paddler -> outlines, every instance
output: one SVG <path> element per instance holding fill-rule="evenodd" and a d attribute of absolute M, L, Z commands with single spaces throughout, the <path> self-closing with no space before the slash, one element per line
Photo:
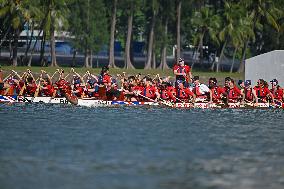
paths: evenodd
<path fill-rule="evenodd" d="M 200 83 L 199 76 L 194 76 L 193 78 L 193 82 L 194 86 L 192 90 L 193 93 L 195 94 L 196 98 L 197 101 L 201 101 L 203 102 L 204 100 L 208 100 L 210 96 L 210 90 L 207 86 L 207 85 Z"/>
<path fill-rule="evenodd" d="M 230 103 L 235 103 L 239 101 L 240 99 L 242 104 L 243 102 L 244 104 L 244 98 L 245 98 L 244 94 L 235 84 L 233 79 L 229 77 L 226 77 L 225 80 L 225 86 L 224 88 L 227 95 L 226 94 L 227 100 L 227 102 Z"/>
<path fill-rule="evenodd" d="M 272 93 L 270 91 L 268 87 L 267 81 L 266 83 L 263 79 L 259 79 L 257 82 L 257 86 L 254 87 L 255 92 L 258 98 L 258 102 L 262 102 L 264 103 L 268 102 L 268 97 L 270 97 L 272 105 L 276 104 L 274 102 L 274 97 Z"/>
<path fill-rule="evenodd" d="M 209 81 L 210 97 L 209 103 L 210 101 L 210 103 L 215 102 L 213 103 L 218 103 L 222 102 L 222 101 L 226 95 L 225 91 L 223 87 L 218 86 L 217 81 L 217 79 L 215 78 L 210 78 Z"/>
<path fill-rule="evenodd" d="M 184 86 L 184 87 L 188 87 L 189 82 L 191 82 L 192 76 L 191 71 L 191 67 L 187 65 L 185 65 L 184 59 L 180 58 L 177 63 L 178 64 L 174 65 L 173 70 L 174 75 L 176 75 L 176 82 L 182 82 Z"/>
<path fill-rule="evenodd" d="M 283 88 L 280 87 L 278 83 L 278 80 L 276 79 L 274 79 L 270 81 L 271 85 L 271 87 L 270 91 L 273 95 L 274 99 L 279 102 L 283 102 L 284 98 Z"/>

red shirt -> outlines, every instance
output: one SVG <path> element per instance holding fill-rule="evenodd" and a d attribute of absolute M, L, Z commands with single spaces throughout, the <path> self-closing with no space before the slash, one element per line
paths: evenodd
<path fill-rule="evenodd" d="M 270 90 L 266 87 L 255 86 L 254 89 L 258 98 L 265 98 L 270 92 Z"/>
<path fill-rule="evenodd" d="M 184 89 L 177 88 L 176 90 L 177 98 L 183 99 L 187 99 L 191 96 L 194 96 L 194 93 L 192 91 L 191 92 L 189 88 L 182 88 Z"/>
<path fill-rule="evenodd" d="M 33 82 L 34 83 L 28 84 L 26 86 L 26 91 L 27 95 L 33 96 L 35 94 L 37 87 L 37 85 Z"/>
<path fill-rule="evenodd" d="M 45 86 L 44 87 L 42 90 L 42 91 L 44 95 L 49 97 L 53 96 L 54 91 L 54 87 L 51 85 L 49 84 Z"/>
<path fill-rule="evenodd" d="M 273 94 L 274 98 L 275 99 L 282 101 L 283 95 L 283 89 L 279 87 L 278 88 L 274 90 L 272 89 L 269 91 Z"/>
<path fill-rule="evenodd" d="M 210 89 L 212 93 L 212 99 L 215 100 L 220 100 L 221 99 L 221 95 L 225 93 L 225 89 L 219 86 L 216 86 Z"/>
<path fill-rule="evenodd" d="M 100 83 L 112 83 L 112 77 L 110 75 L 106 74 L 105 73 L 102 77 L 101 75 L 99 79 Z"/>
<path fill-rule="evenodd" d="M 246 88 L 244 89 L 245 97 L 246 100 L 251 101 L 253 100 L 253 92 L 252 94 L 253 89 L 250 87 L 251 88 Z"/>
<path fill-rule="evenodd" d="M 74 94 L 78 97 L 81 97 L 83 93 L 84 89 L 84 88 L 80 86 L 78 87 L 74 87 L 74 91 L 78 91 Z"/>
<path fill-rule="evenodd" d="M 143 87 L 142 94 L 141 92 L 142 95 L 147 97 L 150 98 L 154 99 L 156 95 L 155 94 L 157 90 L 156 87 L 152 86 L 148 86 L 150 87 Z"/>
<path fill-rule="evenodd" d="M 174 65 L 173 70 L 174 71 L 176 71 L 178 73 L 186 73 L 184 74 L 188 75 L 191 69 L 191 67 L 187 65 L 182 66 L 178 65 Z M 176 75 L 176 80 L 188 81 L 189 78 L 182 75 Z"/>
<path fill-rule="evenodd" d="M 235 100 L 239 98 L 241 94 L 241 91 L 238 87 L 234 86 L 233 88 L 225 87 L 225 90 L 228 96 L 228 99 L 232 99 Z"/>

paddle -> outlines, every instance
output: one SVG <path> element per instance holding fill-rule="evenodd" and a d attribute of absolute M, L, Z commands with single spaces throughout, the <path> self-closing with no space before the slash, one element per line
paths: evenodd
<path fill-rule="evenodd" d="M 158 99 L 162 101 L 158 101 L 158 103 L 171 107 L 173 107 L 173 105 L 172 104 L 167 102 L 162 99 Z M 152 102 L 156 102 L 156 101 L 139 93 L 137 93 L 137 95 L 142 97 Z"/>

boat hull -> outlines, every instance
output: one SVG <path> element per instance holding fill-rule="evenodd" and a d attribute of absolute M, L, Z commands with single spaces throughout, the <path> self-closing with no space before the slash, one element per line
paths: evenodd
<path fill-rule="evenodd" d="M 169 107 L 178 108 L 199 108 L 203 109 L 212 108 L 283 108 L 283 104 L 279 104 L 277 105 L 272 107 L 269 103 L 258 103 L 258 107 L 253 104 L 245 104 L 237 103 L 221 104 L 201 102 L 197 102 L 193 104 L 191 103 L 173 103 L 171 107 L 170 105 Z M 118 101 L 109 101 L 99 100 L 91 98 L 85 98 L 83 99 L 78 99 L 78 104 L 76 104 L 80 106 L 91 107 L 104 107 L 127 106 L 167 106 L 156 102 L 142 102 L 134 101 L 136 102 Z M 1 96 L 0 94 L 0 102 L 5 103 L 35 103 L 58 104 L 72 104 L 64 97 L 59 98 L 45 97 L 35 97 L 13 96 Z"/>

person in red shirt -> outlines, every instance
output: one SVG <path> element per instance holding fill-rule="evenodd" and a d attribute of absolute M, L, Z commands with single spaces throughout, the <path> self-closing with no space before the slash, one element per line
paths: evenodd
<path fill-rule="evenodd" d="M 191 98 L 192 98 L 192 102 L 195 102 L 196 97 L 195 95 L 189 88 L 185 87 L 184 86 L 182 82 L 177 82 L 176 95 L 177 100 L 184 102 L 188 102 L 190 99 Z"/>
<path fill-rule="evenodd" d="M 184 64 L 186 63 L 184 61 L 181 57 L 178 61 L 178 62 L 175 66 L 174 64 L 173 71 L 174 75 L 176 75 L 176 81 L 182 81 L 185 86 L 186 87 L 187 87 L 189 82 L 191 81 L 192 77 L 191 70 L 190 66 Z"/>
<path fill-rule="evenodd" d="M 255 102 L 257 104 L 258 102 L 258 98 L 256 94 L 254 89 L 252 88 L 251 84 L 251 80 L 247 80 L 244 82 L 244 86 L 243 90 L 245 97 L 245 101 L 248 102 Z"/>
<path fill-rule="evenodd" d="M 228 77 L 226 78 L 225 79 L 225 85 L 224 89 L 226 93 L 227 101 L 228 103 L 232 103 L 237 102 L 241 99 L 242 101 L 240 102 L 244 103 L 244 94 L 235 84 L 233 79 L 229 77 Z"/>
<path fill-rule="evenodd" d="M 226 97 L 226 93 L 224 88 L 217 85 L 217 79 L 215 78 L 210 78 L 209 81 L 210 97 L 210 98 L 209 102 L 212 103 L 212 102 L 216 103 L 220 103 L 222 100 L 225 95 Z"/>
<path fill-rule="evenodd" d="M 42 96 L 51 97 L 54 95 L 54 91 L 55 91 L 50 78 L 44 78 L 43 80 L 43 84 L 40 90 L 41 90 L 41 94 Z"/>
<path fill-rule="evenodd" d="M 161 99 L 171 101 L 175 101 L 176 99 L 174 98 L 175 94 L 173 94 L 172 90 L 174 90 L 174 89 L 171 85 L 170 83 L 166 82 L 165 82 L 161 84 L 159 89 L 160 91 L 160 93 Z"/>
<path fill-rule="evenodd" d="M 272 94 L 275 100 L 282 102 L 283 102 L 284 98 L 283 88 L 281 88 L 278 84 L 278 80 L 276 79 L 272 79 L 274 80 L 270 81 L 272 85 L 272 89 L 271 87 L 270 91 Z"/>
<path fill-rule="evenodd" d="M 101 71 L 101 75 L 100 73 L 98 80 L 100 81 L 98 83 L 102 85 L 104 85 L 108 87 L 111 86 L 112 82 L 112 78 L 110 74 L 109 76 L 109 68 L 108 66 L 104 66 Z"/>
<path fill-rule="evenodd" d="M 268 88 L 268 84 L 262 79 L 259 79 L 257 83 L 257 84 L 258 85 L 253 88 L 254 89 L 260 103 L 261 102 L 268 102 L 268 97 L 267 99 L 268 95 L 272 100 L 272 104 L 274 104 L 274 97 L 273 95 Z"/>
<path fill-rule="evenodd" d="M 74 83 L 73 92 L 77 97 L 82 97 L 83 93 L 84 93 L 84 89 L 81 85 L 81 81 L 79 77 L 75 77 L 74 79 Z"/>
<path fill-rule="evenodd" d="M 156 87 L 152 85 L 152 80 L 151 78 L 146 76 L 146 77 L 143 78 L 143 85 L 142 92 L 137 94 L 145 99 L 143 100 L 147 99 L 145 100 L 149 100 L 151 99 L 157 101 L 160 97 L 160 95 Z"/>
<path fill-rule="evenodd" d="M 0 94 L 3 94 L 5 90 L 9 88 L 10 86 L 10 85 L 4 82 L 4 80 L 3 75 L 4 75 L 2 70 L 0 65 Z"/>
<path fill-rule="evenodd" d="M 37 89 L 37 86 L 33 78 L 32 77 L 28 77 L 26 81 L 26 89 L 25 94 L 28 96 L 34 96 L 35 93 Z"/>

